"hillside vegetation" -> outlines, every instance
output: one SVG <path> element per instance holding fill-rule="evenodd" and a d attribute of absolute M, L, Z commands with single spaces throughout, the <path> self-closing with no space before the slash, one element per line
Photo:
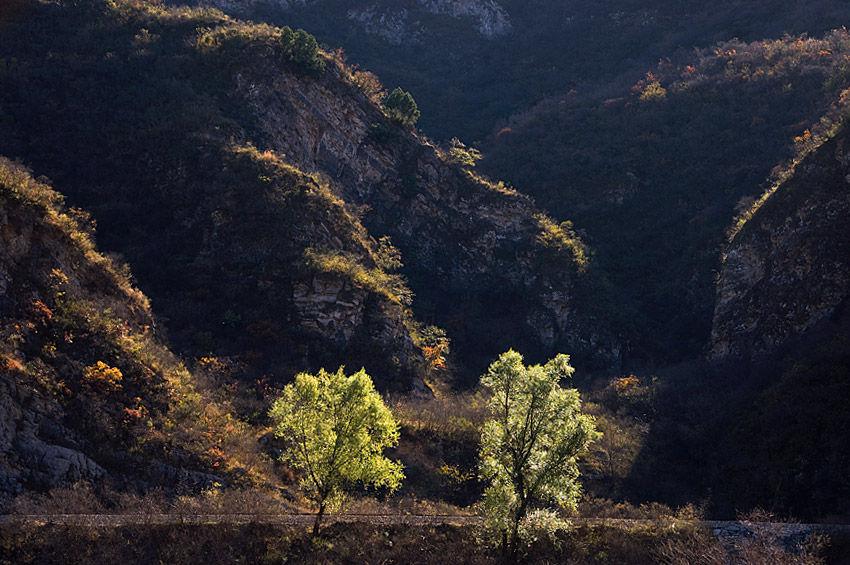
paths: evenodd
<path fill-rule="evenodd" d="M 298 371 L 338 365 L 363 366 L 386 388 L 408 390 L 433 376 L 424 352 L 430 323 L 447 328 L 462 375 L 471 380 L 499 352 L 518 342 L 544 356 L 558 344 L 610 364 L 618 361 L 612 334 L 593 326 L 591 309 L 572 296 L 587 262 L 576 234 L 559 229 L 523 195 L 477 178 L 387 115 L 341 62 L 317 50 L 315 42 L 306 32 L 234 21 L 216 11 L 92 1 L 76 3 L 32 3 L 3 27 L 2 104 L 9 109 L 0 124 L 0 149 L 31 163 L 63 186 L 71 202 L 90 211 L 98 224 L 100 245 L 125 256 L 179 350 L 193 356 L 234 357 L 247 378 L 281 382 Z M 491 330 L 499 342 L 476 339 L 475 332 Z M 449 307 L 461 298 L 474 307 L 460 312 Z M 422 325 L 412 314 L 410 287 L 419 298 L 412 303 Z"/>
<path fill-rule="evenodd" d="M 91 241 L 91 220 L 82 210 L 62 207 L 63 197 L 33 177 L 20 165 L 0 157 L 0 388 L 0 451 L 4 456 L 0 472 L 0 499 L 29 490 L 42 491 L 83 481 L 111 485 L 114 489 L 145 490 L 154 487 L 200 489 L 219 483 L 261 487 L 275 480 L 271 467 L 261 459 L 256 441 L 246 426 L 231 415 L 229 406 L 204 397 L 207 387 L 204 380 L 190 373 L 158 339 L 147 298 L 132 286 L 128 268 L 99 253 Z"/>
<path fill-rule="evenodd" d="M 332 48 L 342 47 L 353 61 L 378 74 L 387 84 L 399 84 L 414 94 L 423 113 L 419 125 L 430 135 L 442 140 L 457 136 L 468 142 L 481 140 L 493 130 L 501 128 L 507 118 L 549 97 L 558 98 L 574 87 L 582 91 L 600 86 L 607 93 L 632 84 L 660 59 L 682 50 L 707 47 L 736 38 L 748 42 L 781 37 L 783 33 L 819 35 L 846 23 L 846 7 L 838 0 L 813 0 L 803 4 L 794 0 L 753 0 L 743 3 L 735 1 L 605 0 L 596 2 L 527 0 L 469 0 L 462 2 L 398 0 L 358 1 L 316 0 L 257 3 L 243 0 L 195 0 L 198 5 L 215 6 L 238 16 L 303 27 Z"/>
<path fill-rule="evenodd" d="M 42 165 L 47 174 L 63 184 L 74 203 L 91 211 L 98 223 L 100 244 L 125 256 L 166 321 L 177 347 L 199 356 L 245 353 L 256 377 L 269 370 L 290 372 L 341 355 L 353 364 L 381 363 L 380 357 L 363 353 L 376 341 L 386 346 L 396 341 L 398 383 L 410 383 L 418 356 L 404 325 L 407 291 L 399 277 L 386 273 L 376 264 L 377 243 L 368 236 L 351 208 L 334 195 L 325 182 L 281 162 L 275 154 L 257 150 L 246 136 L 249 116 L 234 110 L 229 94 L 232 68 L 264 52 L 306 77 L 318 71 L 310 63 L 318 58 L 315 47 L 305 63 L 292 54 L 278 30 L 233 24 L 217 13 L 86 1 L 79 6 L 32 3 L 25 24 L 7 24 L 4 76 L 4 105 L 12 109 L 4 122 L 4 150 Z M 311 336 L 291 298 L 299 289 L 312 311 L 304 315 L 326 332 Z M 373 335 L 386 323 L 393 328 L 383 341 Z M 70 135 L 77 140 L 71 147 L 65 142 Z M 346 293 L 346 306 L 336 299 Z M 43 67 L 46 53 L 55 53 Z M 346 319 L 353 309 L 358 319 Z M 312 298 L 324 292 L 331 298 Z"/>
<path fill-rule="evenodd" d="M 708 343 L 714 300 L 714 278 L 732 218 L 747 211 L 761 195 L 774 167 L 815 143 L 821 117 L 831 123 L 846 107 L 844 90 L 850 82 L 850 35 L 842 28 L 820 38 L 792 37 L 748 43 L 733 41 L 664 61 L 632 86 L 607 99 L 578 93 L 547 102 L 518 117 L 484 144 L 483 170 L 521 187 L 558 218 L 568 215 L 597 253 L 598 265 L 605 270 L 616 290 L 618 308 L 626 311 L 633 324 L 635 357 L 660 363 L 698 355 Z"/>

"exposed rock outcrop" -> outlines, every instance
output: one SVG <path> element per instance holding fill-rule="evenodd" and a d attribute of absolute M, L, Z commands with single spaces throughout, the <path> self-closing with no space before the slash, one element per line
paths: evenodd
<path fill-rule="evenodd" d="M 398 2 L 389 3 L 383 0 L 372 0 L 365 2 L 353 2 L 343 16 L 362 27 L 365 32 L 395 45 L 416 42 L 429 33 L 429 27 L 421 22 L 423 15 L 443 15 L 470 22 L 478 34 L 487 39 L 493 39 L 509 34 L 513 29 L 507 11 L 495 0 L 412 0 L 399 6 Z M 322 0 L 261 0 L 257 1 L 237 0 L 203 0 L 199 2 L 232 14 L 248 16 L 257 4 L 264 4 L 286 10 L 294 9 L 314 4 L 320 4 Z M 337 17 L 343 17 L 342 13 Z"/>
<path fill-rule="evenodd" d="M 512 29 L 507 12 L 494 0 L 418 0 L 428 12 L 439 14 L 447 14 L 456 18 L 465 17 L 474 19 L 477 23 L 477 31 L 483 36 L 490 39 L 508 34 Z"/>
<path fill-rule="evenodd" d="M 373 5 L 361 8 L 350 8 L 346 14 L 347 18 L 363 27 L 366 33 L 379 37 L 391 44 L 396 45 L 419 42 L 425 30 L 419 21 L 409 20 L 409 13 L 407 9 L 396 10 L 380 7 L 377 3 Z"/>
<path fill-rule="evenodd" d="M 83 453 L 79 443 L 70 431 L 60 423 L 63 413 L 58 403 L 37 393 L 5 371 L 0 371 L 0 462 L 0 493 L 19 493 L 32 488 L 42 490 L 75 483 L 81 480 L 94 480 L 106 476 L 104 469 Z"/>
<path fill-rule="evenodd" d="M 792 176 L 780 185 L 737 234 L 727 249 L 717 288 L 717 296 L 712 335 L 711 357 L 754 359 L 779 352 L 786 344 L 820 328 L 829 333 L 829 326 L 848 314 L 845 310 L 850 293 L 850 225 L 847 220 L 850 215 L 850 149 L 846 127 L 798 164 Z"/>
<path fill-rule="evenodd" d="M 570 253 L 557 254 L 541 242 L 541 213 L 526 196 L 484 180 L 445 159 L 438 147 L 394 126 L 391 140 L 380 139 L 370 133 L 376 125 L 388 123 L 379 108 L 347 80 L 341 71 L 332 66 L 326 78 L 307 82 L 292 74 L 236 76 L 238 89 L 255 110 L 257 120 L 275 151 L 303 170 L 324 173 L 343 199 L 367 210 L 363 222 L 373 235 L 388 234 L 402 251 L 408 277 L 416 294 L 448 305 L 460 296 L 479 297 L 510 296 L 511 308 L 518 311 L 526 326 L 511 331 L 519 344 L 525 334 L 548 350 L 585 348 L 614 363 L 620 354 L 609 334 L 595 327 L 576 302 L 574 288 L 579 271 Z"/>
<path fill-rule="evenodd" d="M 362 290 L 355 287 L 347 280 L 332 280 L 316 277 L 309 283 L 295 283 L 294 288 L 293 301 L 301 313 L 300 324 L 304 327 L 321 333 L 331 340 L 344 343 L 351 339 L 362 322 L 365 294 Z"/>

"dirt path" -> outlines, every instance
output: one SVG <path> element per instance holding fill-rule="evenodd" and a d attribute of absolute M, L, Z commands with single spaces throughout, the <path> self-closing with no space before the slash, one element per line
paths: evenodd
<path fill-rule="evenodd" d="M 316 517 L 312 514 L 186 514 L 137 513 L 133 514 L 36 514 L 0 515 L 0 524 L 14 523 L 80 525 L 103 527 L 152 524 L 243 524 L 252 523 L 303 526 L 311 525 Z M 481 524 L 483 520 L 480 516 L 435 515 L 371 514 L 333 514 L 324 516 L 324 523 L 367 523 L 375 525 L 402 525 L 425 526 L 452 525 L 460 526 Z M 716 535 L 739 535 L 744 532 L 759 529 L 768 529 L 782 536 L 806 532 L 820 532 L 832 535 L 850 535 L 850 524 L 801 524 L 772 522 L 766 523 L 755 523 L 739 521 L 700 521 L 699 525 L 711 530 Z M 658 525 L 676 528 L 676 521 L 661 521 L 601 518 L 597 519 L 574 519 L 573 525 L 592 524 L 604 524 L 616 527 L 629 528 L 641 525 Z"/>

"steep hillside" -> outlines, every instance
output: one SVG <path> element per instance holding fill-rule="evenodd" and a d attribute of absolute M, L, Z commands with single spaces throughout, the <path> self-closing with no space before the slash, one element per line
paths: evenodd
<path fill-rule="evenodd" d="M 788 177 L 769 191 L 742 219 L 742 224 L 727 248 L 718 284 L 710 356 L 741 379 L 766 383 L 749 416 L 738 421 L 738 436 L 749 442 L 758 437 L 751 451 L 752 465 L 769 478 L 767 488 L 793 484 L 795 492 L 783 492 L 784 503 L 821 512 L 850 516 L 850 482 L 846 473 L 850 465 L 850 417 L 846 408 L 850 395 L 850 226 L 850 133 L 846 117 L 788 173 Z"/>
<path fill-rule="evenodd" d="M 80 481 L 122 489 L 200 487 L 237 480 L 247 485 L 272 480 L 268 466 L 260 461 L 256 441 L 228 414 L 227 409 L 197 395 L 199 382 L 157 341 L 147 298 L 131 286 L 125 269 L 96 251 L 91 240 L 89 219 L 82 210 L 62 208 L 62 196 L 32 178 L 24 168 L 0 157 L 0 401 L 0 502 L 10 495 L 72 485 Z"/>
<path fill-rule="evenodd" d="M 846 223 L 850 209 L 850 150 L 846 125 L 842 125 L 836 134 L 797 164 L 789 178 L 774 188 L 752 209 L 725 251 L 723 265 L 717 285 L 717 299 L 713 324 L 711 357 L 758 359 L 781 354 L 784 348 L 808 334 L 831 334 L 846 324 L 846 309 L 850 291 L 850 226 Z"/>
<path fill-rule="evenodd" d="M 483 138 L 508 117 L 548 98 L 587 84 L 602 84 L 607 93 L 634 82 L 652 65 L 680 49 L 688 50 L 736 38 L 746 41 L 807 32 L 815 36 L 847 22 L 846 5 L 836 0 L 813 0 L 803 3 L 792 0 L 719 1 L 621 0 L 580 1 L 506 0 L 269 0 L 260 2 L 244 0 L 196 0 L 196 4 L 217 7 L 237 16 L 306 28 L 334 49 L 340 45 L 353 60 L 378 74 L 386 81 L 411 90 L 423 109 L 422 129 L 441 140 L 457 136 L 469 142 Z"/>
<path fill-rule="evenodd" d="M 568 213 L 597 253 L 598 262 L 608 273 L 618 293 L 620 308 L 630 313 L 640 337 L 634 348 L 641 357 L 661 362 L 697 356 L 709 341 L 714 298 L 714 280 L 727 227 L 737 210 L 745 210 L 758 196 L 773 167 L 793 154 L 793 146 L 809 144 L 812 128 L 834 103 L 842 104 L 849 81 L 847 61 L 850 53 L 850 35 L 841 28 L 821 38 L 792 37 L 748 43 L 735 41 L 719 44 L 714 48 L 664 60 L 631 87 L 607 98 L 577 92 L 543 104 L 516 119 L 483 146 L 482 169 L 521 187 L 555 215 Z"/>
<path fill-rule="evenodd" d="M 809 520 L 845 521 L 850 515 L 850 458 L 850 418 L 846 407 L 850 396 L 850 325 L 846 310 L 850 287 L 850 230 L 846 220 L 850 210 L 848 132 L 846 118 L 812 136 L 811 143 L 776 185 L 738 219 L 719 275 L 709 365 L 686 366 L 670 372 L 656 406 L 658 414 L 630 481 L 645 497 L 672 502 L 704 498 L 713 515 L 733 515 L 736 510 L 758 505 Z"/>
<path fill-rule="evenodd" d="M 420 319 L 436 322 L 448 331 L 457 354 L 481 370 L 496 351 L 519 345 L 543 355 L 560 347 L 576 352 L 582 360 L 600 359 L 604 363 L 616 362 L 619 354 L 609 332 L 602 331 L 594 320 L 595 305 L 577 300 L 594 294 L 599 305 L 606 302 L 605 288 L 593 288 L 597 274 L 590 272 L 590 252 L 568 226 L 555 224 L 523 194 L 481 178 L 458 163 L 451 153 L 390 124 L 374 102 L 350 82 L 348 67 L 332 65 L 325 80 L 307 82 L 292 74 L 242 73 L 234 84 L 252 110 L 265 144 L 303 170 L 322 172 L 344 200 L 362 211 L 361 221 L 375 237 L 388 235 L 401 251 L 405 273 L 416 296 L 412 308 Z"/>
<path fill-rule="evenodd" d="M 287 379 L 295 371 L 345 363 L 365 367 L 385 388 L 410 389 L 433 371 L 422 350 L 436 333 L 416 321 L 410 309 L 411 293 L 402 277 L 391 272 L 403 261 L 418 319 L 447 328 L 460 374 L 475 378 L 495 355 L 512 345 L 542 355 L 561 348 L 611 363 L 619 358 L 614 340 L 595 323 L 593 305 L 576 299 L 576 288 L 594 286 L 585 247 L 571 231 L 550 221 L 522 195 L 481 180 L 384 115 L 379 105 L 353 83 L 351 69 L 314 49 L 308 34 L 236 22 L 217 12 L 93 0 L 73 3 L 35 3 L 3 27 L 2 104 L 9 109 L 0 120 L 0 149 L 35 164 L 63 186 L 72 202 L 91 210 L 98 223 L 100 244 L 125 256 L 180 349 L 194 355 L 226 355 L 242 363 L 249 378 Z"/>

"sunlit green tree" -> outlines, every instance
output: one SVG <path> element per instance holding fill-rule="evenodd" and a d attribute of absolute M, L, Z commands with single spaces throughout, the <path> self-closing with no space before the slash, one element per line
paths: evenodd
<path fill-rule="evenodd" d="M 481 384 L 492 391 L 489 406 L 492 418 L 483 425 L 480 450 L 480 470 L 483 478 L 489 482 L 483 502 L 488 530 L 500 534 L 505 555 L 516 559 L 519 543 L 527 531 L 537 525 L 559 526 L 557 515 L 551 510 L 542 507 L 542 503 L 553 502 L 562 507 L 575 507 L 580 491 L 576 458 L 597 435 L 592 416 L 582 414 L 578 390 L 561 388 L 560 382 L 573 374 L 568 355 L 560 354 L 544 365 L 525 366 L 521 355 L 511 349 L 499 357 L 481 379 Z"/>
<path fill-rule="evenodd" d="M 341 366 L 334 374 L 321 369 L 317 375 L 302 373 L 296 376 L 295 381 L 283 389 L 281 397 L 274 402 L 269 414 L 274 424 L 274 434 L 290 442 L 291 448 L 282 458 L 302 472 L 301 486 L 318 507 L 312 535 L 317 536 L 323 515 L 328 507 L 338 506 L 342 501 L 343 488 L 356 483 L 395 490 L 403 479 L 402 464 L 382 456 L 383 449 L 396 445 L 399 437 L 399 426 L 375 389 L 371 379 L 363 369 L 350 376 L 346 376 Z"/>

